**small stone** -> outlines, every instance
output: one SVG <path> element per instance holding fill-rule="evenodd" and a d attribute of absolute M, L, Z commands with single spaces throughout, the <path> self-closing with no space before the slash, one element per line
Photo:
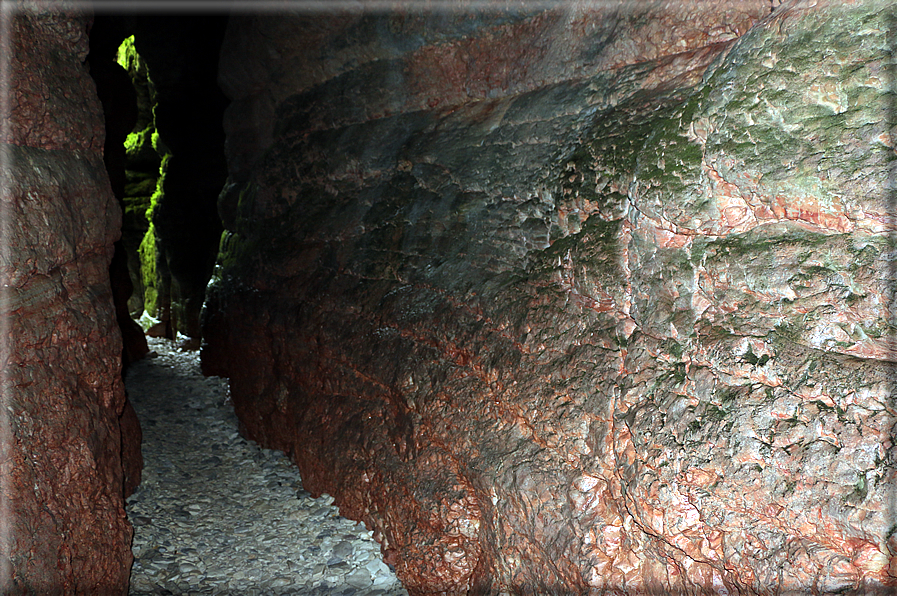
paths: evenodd
<path fill-rule="evenodd" d="M 370 574 L 365 570 L 357 570 L 346 577 L 346 583 L 355 588 L 366 588 L 372 585 L 372 580 Z"/>
<path fill-rule="evenodd" d="M 336 545 L 333 550 L 333 555 L 340 558 L 344 559 L 352 555 L 354 548 L 350 542 L 343 540 Z"/>
<path fill-rule="evenodd" d="M 377 575 L 373 580 L 373 585 L 376 587 L 381 587 L 396 583 L 397 579 L 393 576 L 383 575 Z"/>
<path fill-rule="evenodd" d="M 183 574 L 198 570 L 196 566 L 188 562 L 184 562 L 179 564 L 178 569 Z"/>
<path fill-rule="evenodd" d="M 384 573 L 391 573 L 388 567 L 383 561 L 376 558 L 372 558 L 366 565 L 366 568 L 372 575 Z"/>

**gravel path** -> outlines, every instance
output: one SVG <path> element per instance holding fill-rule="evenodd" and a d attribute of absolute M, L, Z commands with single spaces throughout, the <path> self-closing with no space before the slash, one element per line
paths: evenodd
<path fill-rule="evenodd" d="M 381 558 L 379 547 L 364 526 L 340 517 L 329 496 L 313 499 L 302 487 L 300 474 L 283 453 L 265 449 L 238 436 L 236 418 L 228 401 L 226 380 L 201 376 L 198 352 L 178 352 L 170 341 L 150 339 L 151 348 L 159 355 L 134 364 L 128 371 L 126 386 L 143 428 L 143 483 L 128 500 L 126 510 L 135 530 L 130 594 L 289 595 L 399 596 L 407 593 Z"/>

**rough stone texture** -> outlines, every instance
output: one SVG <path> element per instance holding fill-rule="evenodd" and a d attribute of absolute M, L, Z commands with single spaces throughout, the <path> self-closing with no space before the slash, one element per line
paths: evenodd
<path fill-rule="evenodd" d="M 218 206 L 225 224 L 215 284 L 207 299 L 203 359 L 206 373 L 229 376 L 236 411 L 249 438 L 292 454 L 310 491 L 333 494 L 342 512 L 373 527 L 405 587 L 413 594 L 450 593 L 778 594 L 889 591 L 895 584 L 893 393 L 893 205 L 888 174 L 894 155 L 888 107 L 889 2 L 646 3 L 534 14 L 393 14 L 234 18 L 222 52 L 222 84 L 233 100 L 226 120 L 231 181 Z"/>
<path fill-rule="evenodd" d="M 122 493 L 125 498 L 133 494 L 141 482 L 144 462 L 142 452 L 143 435 L 139 419 L 127 395 L 126 400 L 119 419 L 121 438 L 122 478 Z"/>
<path fill-rule="evenodd" d="M 103 164 L 103 112 L 86 65 L 89 19 L 84 15 L 42 11 L 39 4 L 31 3 L 12 15 L 4 9 L 9 34 L 2 58 L 8 63 L 9 99 L 2 104 L 2 195 L 3 248 L 0 254 L 1 319 L 3 323 L 0 467 L 0 530 L 0 590 L 5 594 L 126 594 L 131 554 L 129 548 L 132 532 L 123 508 L 119 418 L 126 402 L 120 373 L 122 344 L 116 321 L 109 281 L 109 267 L 121 215 Z"/>

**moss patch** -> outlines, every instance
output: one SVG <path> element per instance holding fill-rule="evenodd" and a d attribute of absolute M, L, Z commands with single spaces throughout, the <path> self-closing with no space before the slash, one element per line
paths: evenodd
<path fill-rule="evenodd" d="M 165 174 L 171 155 L 166 155 L 163 159 L 159 171 L 159 176 L 156 183 L 156 189 L 149 201 L 149 207 L 146 212 L 146 217 L 149 222 L 149 227 L 140 245 L 139 252 L 141 268 L 141 275 L 144 286 L 144 309 L 151 316 L 157 316 L 158 303 L 157 276 L 156 265 L 157 261 L 156 234 L 152 216 L 164 193 L 163 188 Z"/>

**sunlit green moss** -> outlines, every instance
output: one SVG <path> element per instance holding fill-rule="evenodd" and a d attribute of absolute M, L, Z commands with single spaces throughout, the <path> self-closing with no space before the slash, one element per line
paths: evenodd
<path fill-rule="evenodd" d="M 157 304 L 158 294 L 155 287 L 156 273 L 156 259 L 155 230 L 151 221 L 149 228 L 143 239 L 139 248 L 139 252 L 141 267 L 141 272 L 144 288 L 144 310 L 151 316 L 156 316 L 157 312 Z"/>
<path fill-rule="evenodd" d="M 144 306 L 147 316 L 157 316 L 158 302 L 158 286 L 156 233 L 153 223 L 153 213 L 163 197 L 164 177 L 170 156 L 170 152 L 160 137 L 154 124 L 154 118 L 146 109 L 154 103 L 153 86 L 147 69 L 136 49 L 135 38 L 131 36 L 123 41 L 118 48 L 116 60 L 128 73 L 138 91 L 144 90 L 144 100 L 150 101 L 149 106 L 144 105 L 142 118 L 136 130 L 129 134 L 124 143 L 130 170 L 126 201 L 127 211 L 132 218 L 143 223 L 139 227 L 146 230 L 138 249 L 139 272 L 135 272 L 143 282 Z M 148 229 L 142 227 L 148 224 Z"/>
<path fill-rule="evenodd" d="M 145 216 L 149 222 L 149 227 L 139 247 L 139 252 L 141 267 L 141 274 L 145 290 L 144 299 L 144 309 L 150 316 L 157 317 L 158 299 L 156 268 L 157 257 L 155 229 L 153 222 L 153 213 L 163 195 L 163 186 L 165 174 L 171 155 L 167 153 L 163 158 L 160 167 L 155 191 L 150 199 L 150 204 Z"/>
<path fill-rule="evenodd" d="M 151 138 L 152 146 L 156 153 L 160 155 L 166 155 L 170 154 L 170 150 L 168 148 L 162 140 L 157 130 L 154 129 Z"/>
<path fill-rule="evenodd" d="M 127 70 L 129 71 L 138 69 L 140 58 L 137 53 L 134 41 L 134 36 L 132 35 L 124 40 L 120 45 L 118 49 L 116 59 L 117 63 Z"/>
<path fill-rule="evenodd" d="M 153 126 L 146 128 L 146 129 L 129 133 L 124 143 L 127 156 L 132 159 L 136 158 L 138 155 L 148 143 L 152 143 L 154 150 L 156 145 L 152 141 L 152 137 L 158 136 Z"/>

